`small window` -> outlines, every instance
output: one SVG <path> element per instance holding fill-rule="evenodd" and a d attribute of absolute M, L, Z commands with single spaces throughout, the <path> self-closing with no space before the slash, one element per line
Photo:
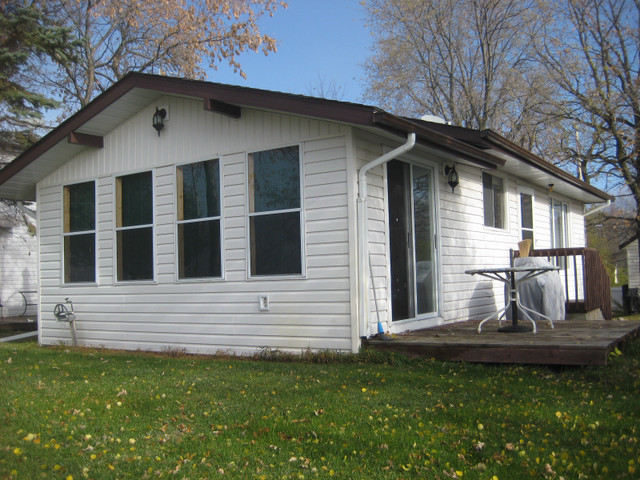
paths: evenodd
<path fill-rule="evenodd" d="M 568 223 L 567 216 L 568 208 L 566 204 L 554 199 L 549 199 L 550 207 L 550 216 L 551 222 L 550 226 L 551 234 L 551 248 L 566 248 L 568 245 Z"/>
<path fill-rule="evenodd" d="M 95 268 L 96 264 L 95 253 L 96 234 L 95 225 L 95 183 L 92 181 L 83 183 L 65 186 L 63 195 L 64 207 L 63 233 L 64 243 L 64 283 L 95 282 Z"/>
<path fill-rule="evenodd" d="M 300 186 L 301 172 L 299 146 L 294 146 L 248 154 L 249 227 L 250 247 L 250 272 L 252 276 L 302 274 L 302 246 L 301 231 L 302 217 Z"/>
<path fill-rule="evenodd" d="M 533 242 L 531 248 L 533 248 L 534 233 L 533 224 L 533 196 L 525 193 L 520 193 L 520 201 L 521 223 L 521 239 L 525 240 L 529 239 Z"/>
<path fill-rule="evenodd" d="M 178 240 L 178 273 L 180 279 L 195 278 L 221 277 L 220 206 L 219 163 L 217 159 L 177 167 L 177 206 Z"/>
<path fill-rule="evenodd" d="M 504 199 L 503 201 L 504 194 L 503 179 L 492 175 L 483 171 L 482 181 L 483 179 L 483 194 L 484 216 L 484 225 L 490 227 L 504 229 Z"/>
<path fill-rule="evenodd" d="M 153 260 L 154 256 L 153 231 L 153 200 L 152 171 L 116 177 L 116 227 L 117 249 L 117 281 L 131 281 L 154 280 L 154 269 Z"/>

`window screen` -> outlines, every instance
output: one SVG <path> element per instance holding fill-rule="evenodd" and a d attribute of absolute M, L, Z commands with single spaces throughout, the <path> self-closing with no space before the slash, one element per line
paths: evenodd
<path fill-rule="evenodd" d="M 64 253 L 64 283 L 87 282 L 95 282 L 95 183 L 91 181 L 64 187 L 64 226 L 63 231 Z"/>
<path fill-rule="evenodd" d="M 154 253 L 153 230 L 153 193 L 152 172 L 148 171 L 116 178 L 116 227 L 117 249 L 117 281 L 130 281 L 153 280 L 154 276 L 153 251 Z"/>
<path fill-rule="evenodd" d="M 218 159 L 194 163 L 177 167 L 177 208 L 178 230 L 178 268 L 179 278 L 190 278 L 221 277 L 221 271 L 220 193 L 219 170 Z"/>
<path fill-rule="evenodd" d="M 533 227 L 533 198 L 531 194 L 520 193 L 520 201 L 521 223 L 521 240 L 532 240 L 532 249 L 534 236 Z"/>
<path fill-rule="evenodd" d="M 302 236 L 301 232 L 302 218 L 300 187 L 300 154 L 298 145 L 248 154 L 248 171 L 250 250 L 250 270 L 252 276 L 302 274 Z"/>
<path fill-rule="evenodd" d="M 492 175 L 483 171 L 483 194 L 484 216 L 484 226 L 504 229 L 503 198 L 504 193 L 503 184 L 503 179 Z"/>

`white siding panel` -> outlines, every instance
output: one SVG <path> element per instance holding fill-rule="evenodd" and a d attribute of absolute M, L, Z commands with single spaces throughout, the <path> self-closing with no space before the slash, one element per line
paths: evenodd
<path fill-rule="evenodd" d="M 442 317 L 447 322 L 485 317 L 504 305 L 504 288 L 502 283 L 476 276 L 472 277 L 464 272 L 469 269 L 498 267 L 509 265 L 510 249 L 515 249 L 519 238 L 518 197 L 514 180 L 504 177 L 505 199 L 504 210 L 506 215 L 504 229 L 485 227 L 483 202 L 482 169 L 458 165 L 456 167 L 460 177 L 460 183 L 453 194 L 444 177 L 440 176 L 441 226 L 443 306 Z"/>
<path fill-rule="evenodd" d="M 369 255 L 373 276 L 370 271 L 365 272 L 367 277 L 369 314 L 368 323 L 370 332 L 377 332 L 376 325 L 379 317 L 382 322 L 390 323 L 391 319 L 390 304 L 390 286 L 389 279 L 390 267 L 388 263 L 386 191 L 385 185 L 386 179 L 384 167 L 378 167 L 369 171 L 367 175 L 367 231 Z M 356 137 L 357 161 L 357 169 L 383 154 L 385 150 L 379 139 L 366 135 L 361 134 Z"/>
<path fill-rule="evenodd" d="M 99 285 L 110 285 L 114 283 L 115 279 L 114 263 L 115 247 L 115 235 L 114 231 L 115 213 L 115 207 L 114 203 L 115 195 L 115 182 L 113 177 L 100 177 L 97 182 L 98 199 L 97 200 L 98 221 L 97 228 L 97 276 Z"/>
<path fill-rule="evenodd" d="M 627 258 L 628 280 L 628 288 L 640 288 L 640 262 L 638 246 L 638 240 L 634 240 L 625 247 Z"/>
<path fill-rule="evenodd" d="M 201 102 L 182 98 L 165 97 L 152 104 L 105 136 L 104 148 L 84 151 L 40 183 L 42 223 L 40 249 L 42 257 L 42 306 L 41 339 L 46 345 L 70 341 L 69 329 L 55 321 L 51 312 L 55 304 L 70 296 L 76 311 L 79 344 L 118 348 L 159 350 L 171 345 L 198 352 L 232 351 L 238 353 L 251 353 L 263 347 L 292 350 L 329 348 L 352 351 L 351 313 L 354 300 L 350 294 L 352 271 L 348 214 L 346 149 L 348 129 L 336 124 L 243 109 L 241 119 L 234 119 L 203 110 Z M 246 153 L 286 145 L 301 145 L 303 162 L 303 207 L 306 275 L 302 278 L 248 279 L 246 172 Z M 223 250 L 223 279 L 181 281 L 176 279 L 175 190 L 175 164 L 220 158 Z M 154 170 L 155 252 L 157 281 L 119 284 L 114 280 L 114 200 L 116 176 L 143 170 Z M 96 180 L 98 191 L 97 211 L 98 285 L 61 285 L 61 245 L 62 185 L 81 180 Z M 151 127 L 150 120 L 156 105 L 168 105 L 169 117 L 159 137 Z M 270 311 L 259 311 L 260 295 L 269 296 Z"/>

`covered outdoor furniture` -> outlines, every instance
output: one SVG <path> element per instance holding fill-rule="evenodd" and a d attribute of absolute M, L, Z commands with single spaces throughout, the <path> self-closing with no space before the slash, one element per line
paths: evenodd
<path fill-rule="evenodd" d="M 527 308 L 533 320 L 541 320 L 543 316 L 555 321 L 565 319 L 565 304 L 566 300 L 562 283 L 557 271 L 551 270 L 535 276 L 522 282 L 518 281 L 518 296 L 523 306 Z M 523 258 L 514 258 L 514 267 L 537 267 L 542 268 L 555 266 L 545 258 L 541 257 L 525 257 Z M 522 273 L 516 273 L 516 280 L 519 280 L 518 276 L 522 277 Z"/>

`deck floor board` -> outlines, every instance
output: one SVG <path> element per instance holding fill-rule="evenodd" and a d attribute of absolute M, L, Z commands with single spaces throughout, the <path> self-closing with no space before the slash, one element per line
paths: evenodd
<path fill-rule="evenodd" d="M 470 321 L 444 325 L 400 334 L 388 341 L 374 337 L 365 341 L 365 346 L 370 349 L 402 353 L 433 358 L 440 360 L 491 363 L 512 363 L 566 365 L 606 365 L 609 354 L 614 348 L 640 333 L 640 321 L 613 320 L 609 321 L 582 321 L 572 320 L 554 322 L 555 328 L 551 328 L 547 322 L 538 322 L 538 333 L 502 333 L 497 331 L 498 322 L 490 322 L 484 325 L 482 333 L 476 333 L 478 321 Z"/>

